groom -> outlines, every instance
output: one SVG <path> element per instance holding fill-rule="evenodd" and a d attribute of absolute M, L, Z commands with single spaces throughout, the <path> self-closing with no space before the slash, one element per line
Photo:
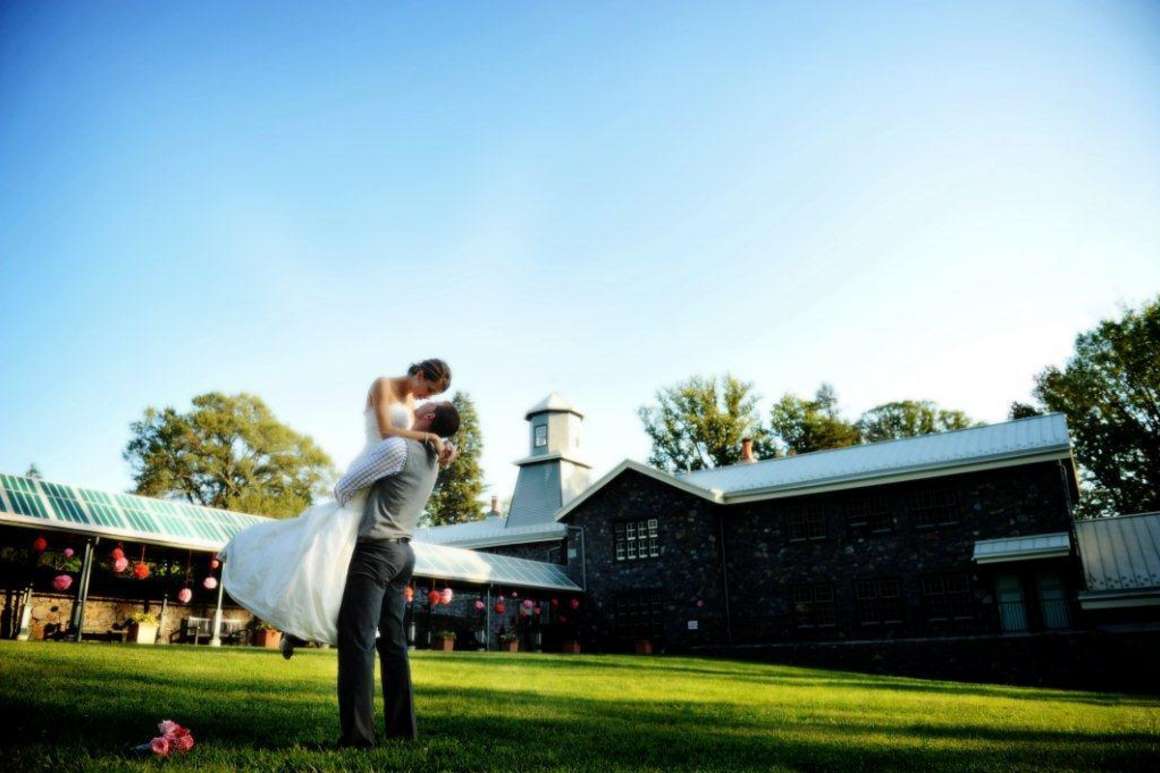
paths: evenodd
<path fill-rule="evenodd" d="M 414 740 L 417 734 L 404 626 L 404 591 L 412 576 L 416 559 L 409 540 L 434 485 L 438 469 L 438 458 L 432 446 L 397 436 L 385 439 L 337 483 L 334 496 L 344 505 L 356 491 L 373 483 L 360 527 L 357 544 L 349 567 L 338 619 L 338 688 L 341 728 L 340 747 L 370 747 L 374 745 L 373 697 L 374 691 L 374 656 L 376 648 L 380 657 L 386 737 Z M 415 409 L 413 430 L 450 438 L 459 428 L 459 414 L 451 403 L 443 402 L 422 404 Z"/>

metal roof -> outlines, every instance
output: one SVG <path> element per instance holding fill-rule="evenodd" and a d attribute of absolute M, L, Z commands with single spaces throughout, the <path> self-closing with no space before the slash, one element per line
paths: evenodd
<path fill-rule="evenodd" d="M 1151 589 L 1160 590 L 1160 512 L 1075 521 L 1075 530 L 1088 592 L 1115 592 Z"/>
<path fill-rule="evenodd" d="M 975 541 L 973 560 L 981 564 L 1069 556 L 1071 551 L 1071 540 L 1068 532 L 1057 532 L 1016 537 Z"/>
<path fill-rule="evenodd" d="M 503 520 L 490 518 L 480 521 L 419 529 L 415 531 L 415 539 L 434 544 L 453 545 L 461 547 L 478 547 L 525 543 L 561 539 L 566 536 L 567 528 L 565 524 L 552 522 L 534 524 L 529 526 L 507 528 Z"/>
<path fill-rule="evenodd" d="M 23 477 L 0 474 L 0 522 L 41 529 L 126 539 L 151 544 L 211 551 L 219 551 L 239 530 L 270 518 L 127 494 L 115 494 Z M 461 548 L 428 544 L 416 540 L 412 543 L 416 556 L 415 575 L 431 578 L 574 591 L 582 590 L 563 571 L 560 565 L 477 552 Z"/>
<path fill-rule="evenodd" d="M 1027 459 L 1031 457 L 1070 458 L 1070 446 L 1065 417 L 1061 414 L 1051 414 L 978 427 L 792 456 L 687 473 L 679 476 L 686 482 L 705 489 L 719 489 L 726 501 L 742 496 L 756 496 L 831 486 L 975 465 Z"/>
<path fill-rule="evenodd" d="M 570 412 L 581 418 L 585 417 L 572 403 L 558 393 L 553 391 L 541 401 L 529 409 L 526 414 L 524 419 L 529 419 L 534 415 L 546 412 Z"/>

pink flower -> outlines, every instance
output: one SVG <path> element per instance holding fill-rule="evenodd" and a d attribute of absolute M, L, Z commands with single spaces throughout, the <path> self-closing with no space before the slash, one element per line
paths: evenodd
<path fill-rule="evenodd" d="M 168 755 L 170 751 L 170 745 L 168 740 L 163 736 L 161 737 L 156 737 L 150 741 L 150 748 L 154 755 L 160 757 L 164 757 Z"/>
<path fill-rule="evenodd" d="M 194 745 L 194 739 L 186 730 L 186 734 L 178 736 L 172 739 L 171 743 L 171 747 L 175 750 L 183 754 L 186 753 L 192 749 Z"/>
<path fill-rule="evenodd" d="M 179 590 L 177 597 L 178 601 L 183 604 L 187 604 L 192 598 L 192 590 L 187 587 Z"/>
<path fill-rule="evenodd" d="M 71 576 L 66 574 L 62 574 L 55 577 L 53 581 L 53 585 L 56 590 L 61 592 L 66 591 L 71 587 L 73 581 Z"/>
<path fill-rule="evenodd" d="M 171 736 L 175 734 L 175 731 L 184 729 L 179 724 L 171 720 L 164 720 L 158 724 L 158 731 L 164 736 Z"/>
<path fill-rule="evenodd" d="M 128 566 L 128 560 L 122 556 L 122 557 L 115 559 L 113 564 L 114 570 L 118 573 L 124 572 Z"/>

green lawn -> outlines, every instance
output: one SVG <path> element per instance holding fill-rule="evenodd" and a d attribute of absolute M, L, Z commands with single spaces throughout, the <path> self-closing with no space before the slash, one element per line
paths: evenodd
<path fill-rule="evenodd" d="M 869 770 L 1160 769 L 1160 698 L 938 682 L 698 658 L 417 652 L 412 659 L 421 740 L 414 745 L 386 744 L 371 752 L 333 751 L 325 747 L 338 735 L 334 651 L 307 650 L 286 663 L 275 651 L 0 641 L 0 751 L 5 769 L 105 769 L 185 765 L 222 769 L 408 769 L 431 770 L 546 768 L 573 769 L 814 769 Z M 150 738 L 156 722 L 169 717 L 191 728 L 199 745 L 183 760 L 137 761 L 123 755 L 124 747 Z"/>

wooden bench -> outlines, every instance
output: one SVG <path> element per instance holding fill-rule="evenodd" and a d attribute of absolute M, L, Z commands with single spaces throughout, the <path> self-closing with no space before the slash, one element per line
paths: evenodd
<path fill-rule="evenodd" d="M 182 619 L 179 631 L 177 633 L 177 639 L 179 643 L 187 643 L 200 644 L 204 637 L 206 645 L 211 641 L 213 633 L 212 618 L 196 617 L 191 616 Z M 248 634 L 245 621 L 222 619 L 221 624 L 221 638 L 223 643 L 236 644 L 248 644 Z"/>

